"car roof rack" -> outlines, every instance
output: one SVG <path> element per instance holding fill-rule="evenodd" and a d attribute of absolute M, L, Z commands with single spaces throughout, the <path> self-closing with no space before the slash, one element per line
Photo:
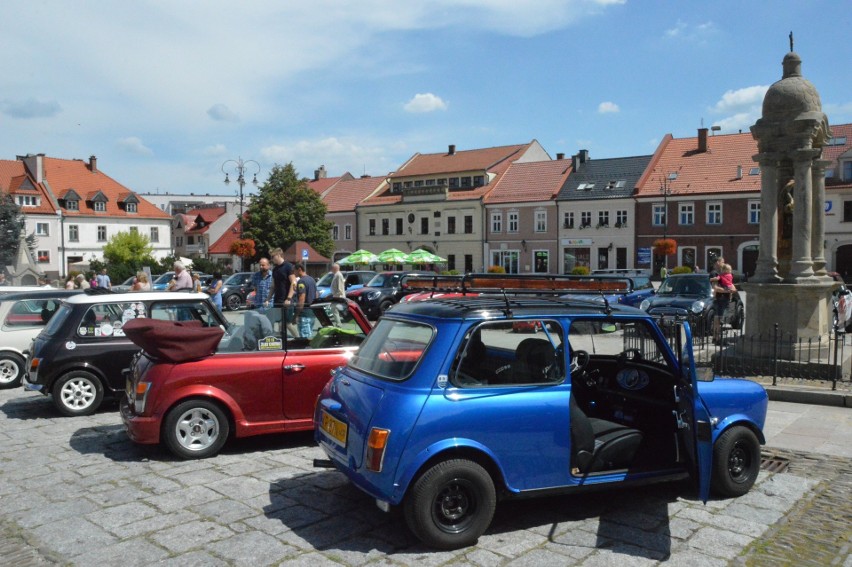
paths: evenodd
<path fill-rule="evenodd" d="M 462 276 L 445 275 L 425 276 L 408 276 L 405 288 L 410 291 L 441 293 L 479 294 L 483 293 L 553 295 L 629 292 L 631 288 L 629 278 L 566 275 L 520 274 L 469 273 Z"/>

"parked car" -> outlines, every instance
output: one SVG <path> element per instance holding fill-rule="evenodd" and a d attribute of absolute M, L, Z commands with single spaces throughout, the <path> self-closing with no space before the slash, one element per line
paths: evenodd
<path fill-rule="evenodd" d="M 362 270 L 360 271 L 349 271 L 343 272 L 346 291 L 353 291 L 362 287 L 370 281 L 377 273 L 372 270 Z M 333 272 L 329 271 L 320 278 L 317 282 L 317 298 L 322 300 L 331 296 L 331 283 Z"/>
<path fill-rule="evenodd" d="M 645 275 L 618 275 L 611 273 L 601 273 L 588 276 L 571 276 L 579 286 L 586 285 L 588 290 L 579 289 L 569 292 L 572 296 L 602 303 L 606 301 L 613 303 L 619 303 L 632 306 L 639 306 L 642 302 L 655 294 L 655 290 L 649 276 Z"/>
<path fill-rule="evenodd" d="M 386 311 L 406 295 L 414 291 L 407 289 L 406 282 L 408 277 L 425 277 L 435 275 L 434 273 L 424 272 L 401 271 L 399 272 L 383 272 L 377 274 L 362 288 L 347 292 L 347 298 L 354 300 L 370 320 L 376 320 Z"/>
<path fill-rule="evenodd" d="M 70 416 L 87 415 L 96 411 L 105 399 L 118 398 L 124 391 L 125 383 L 121 372 L 140 349 L 126 337 L 122 329 L 124 323 L 132 319 L 148 317 L 161 320 L 198 321 L 205 326 L 227 327 L 227 323 L 206 294 L 186 293 L 135 292 L 121 294 L 89 292 L 66 298 L 54 316 L 34 340 L 28 350 L 26 365 L 25 387 L 52 397 L 53 403 L 62 414 Z"/>
<path fill-rule="evenodd" d="M 128 278 L 120 284 L 111 286 L 111 291 L 118 293 L 122 293 L 131 291 L 132 286 L 136 277 L 135 275 Z"/>
<path fill-rule="evenodd" d="M 228 277 L 223 283 L 222 294 L 223 309 L 234 311 L 242 307 L 245 303 L 249 285 L 251 280 L 252 272 L 237 272 Z"/>
<path fill-rule="evenodd" d="M 847 332 L 852 331 L 852 291 L 846 286 L 842 277 L 836 271 L 829 274 L 835 282 L 841 283 L 832 293 L 832 328 L 836 330 L 842 330 Z"/>
<path fill-rule="evenodd" d="M 183 362 L 169 362 L 146 349 L 136 357 L 128 375 L 127 395 L 121 405 L 122 418 L 130 438 L 140 444 L 163 444 L 177 457 L 185 459 L 205 458 L 216 455 L 229 438 L 313 429 L 312 415 L 317 396 L 329 378 L 332 370 L 346 364 L 372 327 L 355 303 L 344 299 L 312 304 L 315 334 L 311 339 L 288 337 L 284 343 L 280 325 L 266 319 L 267 310 L 238 312 L 225 334 L 242 336 L 243 340 L 223 340 L 217 353 L 201 359 Z M 259 333 L 251 330 L 265 325 L 265 330 Z"/>
<path fill-rule="evenodd" d="M 152 291 L 164 291 L 168 290 L 169 283 L 174 279 L 175 273 L 174 271 L 170 271 L 159 276 L 152 282 Z M 212 274 L 198 273 L 202 287 L 207 288 L 212 280 Z M 197 273 L 190 270 L 190 274 L 193 275 Z"/>
<path fill-rule="evenodd" d="M 7 389 L 20 386 L 26 370 L 26 350 L 57 310 L 63 298 L 83 292 L 80 290 L 37 289 L 0 295 L 0 349 L 0 389 Z"/>
<path fill-rule="evenodd" d="M 327 457 L 314 465 L 336 468 L 386 512 L 400 505 L 409 530 L 431 547 L 450 549 L 472 545 L 491 523 L 497 500 L 644 484 L 693 476 L 698 482 L 698 496 L 706 502 L 711 487 L 722 496 L 744 495 L 757 479 L 768 399 L 763 387 L 754 382 L 733 379 L 717 380 L 703 371 L 700 381 L 693 359 L 692 334 L 688 322 L 667 321 L 665 329 L 651 316 L 633 307 L 598 304 L 570 298 L 494 295 L 401 303 L 383 316 L 347 365 L 336 372 L 322 392 L 315 409 L 315 438 Z M 513 321 L 537 322 L 543 330 L 535 337 L 511 332 Z"/>
<path fill-rule="evenodd" d="M 713 301 L 714 296 L 708 274 L 693 273 L 670 275 L 663 281 L 653 297 L 643 300 L 639 308 L 654 316 L 669 316 L 690 317 L 695 333 L 701 335 L 709 335 L 712 331 L 713 320 L 716 314 Z M 744 307 L 739 294 L 734 292 L 726 313 L 720 314 L 723 322 L 735 329 L 741 329 L 744 321 Z"/>

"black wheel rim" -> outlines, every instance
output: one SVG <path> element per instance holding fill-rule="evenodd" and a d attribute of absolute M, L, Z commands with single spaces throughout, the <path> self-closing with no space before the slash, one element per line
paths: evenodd
<path fill-rule="evenodd" d="M 731 479 L 735 482 L 739 483 L 746 482 L 751 474 L 752 464 L 752 456 L 748 448 L 744 442 L 737 442 L 732 449 L 729 455 L 728 462 L 728 471 Z"/>
<path fill-rule="evenodd" d="M 474 486 L 468 480 L 456 478 L 446 482 L 436 495 L 432 507 L 432 515 L 435 525 L 445 533 L 457 534 L 466 530 L 471 524 L 478 508 L 477 496 Z"/>

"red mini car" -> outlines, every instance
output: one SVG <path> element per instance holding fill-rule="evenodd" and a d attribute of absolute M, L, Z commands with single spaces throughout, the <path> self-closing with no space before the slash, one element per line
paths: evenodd
<path fill-rule="evenodd" d="M 336 368 L 346 364 L 371 329 L 370 323 L 356 304 L 345 299 L 315 304 L 298 320 L 282 325 L 281 310 L 249 310 L 227 314 L 232 322 L 225 331 L 214 354 L 183 362 L 170 361 L 151 346 L 139 354 L 127 371 L 126 395 L 121 405 L 121 413 L 129 438 L 140 444 L 164 443 L 173 454 L 183 459 L 198 459 L 216 455 L 229 437 L 238 437 L 313 429 L 312 416 L 316 399 Z M 144 341 L 150 343 L 150 334 Z"/>

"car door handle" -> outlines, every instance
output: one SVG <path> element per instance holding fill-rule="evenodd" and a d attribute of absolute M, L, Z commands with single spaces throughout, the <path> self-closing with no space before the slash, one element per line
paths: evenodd
<path fill-rule="evenodd" d="M 295 373 L 302 372 L 305 368 L 306 367 L 302 364 L 294 364 L 290 365 L 285 365 L 284 368 L 285 371 Z"/>

